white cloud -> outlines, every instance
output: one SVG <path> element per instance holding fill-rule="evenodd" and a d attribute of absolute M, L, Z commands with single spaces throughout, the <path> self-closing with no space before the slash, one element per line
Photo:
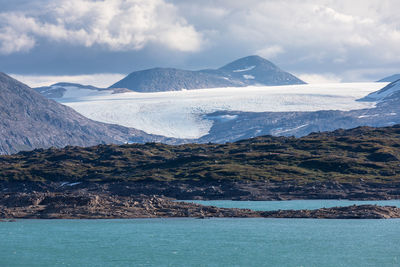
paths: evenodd
<path fill-rule="evenodd" d="M 148 56 L 148 66 L 158 65 L 169 66 L 177 62 L 183 67 L 197 68 L 196 64 L 200 67 L 218 66 L 233 58 L 253 54 L 258 54 L 274 61 L 285 70 L 300 73 L 318 73 L 325 77 L 327 73 L 334 73 L 345 80 L 351 79 L 362 80 L 371 79 L 394 68 L 400 71 L 400 14 L 397 8 L 398 0 L 249 0 L 206 0 L 198 1 L 176 0 L 38 0 L 29 2 L 29 8 L 13 9 L 9 7 L 0 12 L 0 54 L 8 54 L 20 51 L 28 51 L 35 46 L 63 43 L 68 43 L 75 46 L 100 47 L 113 51 L 139 50 L 145 47 L 149 48 L 144 54 L 154 56 L 155 60 Z M 161 47 L 172 50 L 167 54 Z"/>
<path fill-rule="evenodd" d="M 10 54 L 14 52 L 23 51 L 28 51 L 32 48 L 33 48 L 35 44 L 35 40 L 25 34 L 19 34 L 10 28 L 2 28 L 4 29 L 0 29 L 0 54 Z"/>
<path fill-rule="evenodd" d="M 201 48 L 203 41 L 202 35 L 182 17 L 178 14 L 174 5 L 161 0 L 110 0 L 104 1 L 82 0 L 56 0 L 45 6 L 42 13 L 28 11 L 24 12 L 12 12 L 0 13 L 0 52 L 5 54 L 32 49 L 36 38 L 44 38 L 51 41 L 64 42 L 88 47 L 99 45 L 115 51 L 134 50 L 141 49 L 149 43 L 161 44 L 173 50 L 184 51 L 197 51 Z"/>
<path fill-rule="evenodd" d="M 121 74 L 104 73 L 102 74 L 74 75 L 68 76 L 66 75 L 62 76 L 48 75 L 44 76 L 38 75 L 28 75 L 10 74 L 13 78 L 18 80 L 26 84 L 31 87 L 35 87 L 46 86 L 60 82 L 64 82 L 77 83 L 85 85 L 90 85 L 102 88 L 106 88 L 125 77 L 125 75 Z"/>
<path fill-rule="evenodd" d="M 300 78 L 302 80 L 310 84 L 314 84 L 333 83 L 338 83 L 342 82 L 342 79 L 334 74 L 330 73 L 326 73 L 324 74 L 297 74 L 296 76 Z"/>
<path fill-rule="evenodd" d="M 280 46 L 276 45 L 271 45 L 273 46 L 268 46 L 256 51 L 256 55 L 257 54 L 263 57 L 268 58 L 270 59 L 275 57 L 280 54 L 284 53 L 284 49 Z"/>
<path fill-rule="evenodd" d="M 237 51 L 248 51 L 247 53 L 261 53 L 265 52 L 265 56 L 277 57 L 278 61 L 289 62 L 294 66 L 324 63 L 328 68 L 331 63 L 342 66 L 357 67 L 365 66 L 366 62 L 372 65 L 395 63 L 400 61 L 400 14 L 395 7 L 399 5 L 398 0 L 340 0 L 336 1 L 328 0 L 267 0 L 263 1 L 251 0 L 246 1 L 232 0 L 218 0 L 194 3 L 181 0 L 175 0 L 182 13 L 186 13 L 189 23 L 195 22 L 196 27 L 204 32 L 208 30 L 217 31 L 220 37 L 216 40 L 228 51 L 230 46 Z M 208 16 L 208 10 L 223 7 L 225 11 L 221 16 Z M 268 48 L 271 44 L 277 49 Z M 284 49 L 284 54 L 278 47 Z M 321 70 L 327 72 L 332 70 Z"/>

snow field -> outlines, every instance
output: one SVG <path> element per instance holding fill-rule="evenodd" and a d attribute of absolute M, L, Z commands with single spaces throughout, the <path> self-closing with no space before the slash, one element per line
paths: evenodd
<path fill-rule="evenodd" d="M 338 84 L 313 84 L 278 86 L 256 86 L 219 88 L 149 93 L 130 92 L 126 93 L 89 96 L 79 96 L 60 100 L 64 104 L 69 106 L 90 119 L 104 122 L 117 124 L 142 130 L 148 133 L 180 138 L 198 138 L 208 133 L 214 121 L 206 118 L 205 114 L 217 111 L 272 112 L 297 111 L 340 110 L 344 111 L 374 107 L 375 102 L 360 102 L 355 100 L 363 97 L 384 87 L 388 83 L 340 83 Z"/>

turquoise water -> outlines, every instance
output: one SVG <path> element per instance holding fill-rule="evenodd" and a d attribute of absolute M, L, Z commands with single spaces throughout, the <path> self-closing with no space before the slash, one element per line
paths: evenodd
<path fill-rule="evenodd" d="M 205 205 L 210 205 L 219 207 L 232 208 L 242 208 L 263 211 L 276 210 L 281 209 L 283 210 L 292 209 L 296 210 L 301 209 L 311 209 L 326 208 L 338 206 L 345 206 L 369 204 L 375 204 L 383 206 L 387 205 L 400 207 L 400 200 L 369 201 L 336 200 L 302 200 L 280 201 L 241 201 L 219 200 L 206 201 L 198 200 L 185 200 L 185 202 L 191 202 L 200 204 Z"/>
<path fill-rule="evenodd" d="M 140 219 L 118 220 L 22 220 L 0 223 L 0 266 L 400 266 L 400 219 L 382 220 L 326 220 L 304 219 L 231 219 L 222 219 Z M 327 205 L 326 201 L 301 201 L 279 201 L 281 209 L 288 205 L 296 205 L 302 208 L 314 205 Z M 234 201 L 236 207 L 251 203 Z"/>

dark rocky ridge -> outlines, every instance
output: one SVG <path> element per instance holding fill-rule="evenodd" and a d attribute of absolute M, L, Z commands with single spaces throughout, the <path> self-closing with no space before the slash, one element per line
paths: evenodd
<path fill-rule="evenodd" d="M 218 69 L 210 69 L 195 71 L 182 70 L 170 68 L 156 68 L 133 72 L 120 81 L 109 87 L 112 88 L 127 88 L 134 91 L 142 92 L 178 91 L 184 89 L 197 89 L 223 87 L 238 87 L 252 85 L 277 85 L 300 84 L 305 84 L 301 80 L 289 73 L 285 72 L 269 61 L 258 56 L 250 56 L 236 60 Z"/>
<path fill-rule="evenodd" d="M 229 179 L 269 181 L 289 181 L 314 182 L 337 181 L 350 182 L 361 178 L 367 181 L 399 182 L 400 173 L 400 124 L 395 126 L 378 128 L 362 127 L 346 130 L 338 130 L 333 132 L 315 133 L 301 138 L 265 136 L 224 144 L 188 144 L 175 146 L 157 143 L 121 145 L 102 145 L 84 148 L 71 146 L 60 149 L 34 150 L 13 155 L 0 157 L 0 180 L 5 181 L 107 181 L 135 181 L 149 179 L 158 181 L 211 180 Z"/>
<path fill-rule="evenodd" d="M 261 216 L 267 218 L 303 218 L 326 219 L 379 219 L 400 218 L 400 208 L 393 206 L 360 205 L 352 205 L 354 206 L 342 207 L 324 208 L 313 210 L 285 210 L 273 211 L 261 212 Z"/>
<path fill-rule="evenodd" d="M 53 219 L 102 219 L 125 218 L 148 218 L 171 217 L 259 217 L 258 213 L 250 210 L 221 208 L 204 206 L 195 204 L 175 202 L 169 199 L 153 196 L 138 195 L 126 197 L 106 195 L 90 194 L 41 193 L 35 192 L 32 193 L 2 194 L 0 201 L 0 218 Z"/>
<path fill-rule="evenodd" d="M 81 115 L 72 109 L 44 97 L 32 89 L 3 73 L 0 73 L 0 154 L 8 154 L 15 153 L 22 150 L 31 150 L 36 148 L 63 147 L 67 145 L 88 146 L 99 144 L 104 144 L 115 143 L 119 144 L 131 141 L 143 142 L 150 141 L 167 140 L 164 138 L 147 134 L 142 131 L 125 127 L 92 121 Z"/>

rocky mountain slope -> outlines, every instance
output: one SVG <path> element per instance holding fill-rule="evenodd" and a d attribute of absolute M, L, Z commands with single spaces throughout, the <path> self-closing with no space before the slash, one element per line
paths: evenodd
<path fill-rule="evenodd" d="M 125 143 L 129 141 L 137 141 L 141 142 L 157 140 L 158 137 L 149 135 L 141 131 L 120 126 L 97 122 L 90 120 L 68 107 L 46 98 L 27 86 L 10 77 L 3 73 L 0 73 L 0 154 L 8 154 L 17 152 L 23 150 L 30 150 L 35 148 L 62 147 L 68 145 L 89 146 L 98 144 L 121 143 Z"/>
<path fill-rule="evenodd" d="M 130 74 L 120 81 L 111 86 L 110 88 L 127 88 L 134 91 L 141 92 L 177 91 L 185 89 L 196 89 L 226 87 L 237 87 L 251 85 L 277 85 L 300 84 L 304 84 L 304 82 L 289 73 L 285 72 L 269 61 L 258 56 L 251 56 L 239 59 L 220 68 L 215 70 L 211 69 L 196 71 L 181 70 L 169 68 L 157 68 L 134 72 Z"/>
<path fill-rule="evenodd" d="M 382 101 L 399 97 L 400 89 L 400 77 L 396 80 L 388 84 L 388 85 L 381 89 L 368 95 L 360 100 L 361 101 Z"/>

